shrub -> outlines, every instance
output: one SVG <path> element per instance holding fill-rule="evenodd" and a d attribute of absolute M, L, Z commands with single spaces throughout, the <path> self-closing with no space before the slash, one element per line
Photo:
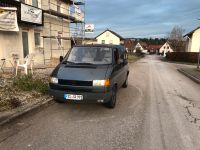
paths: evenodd
<path fill-rule="evenodd" d="M 14 82 L 14 86 L 20 89 L 20 90 L 27 91 L 35 91 L 43 94 L 47 93 L 48 87 L 48 82 L 47 84 L 44 80 L 37 78 L 33 78 L 33 76 L 31 75 L 21 75 L 23 76 L 19 76 L 15 77 Z"/>

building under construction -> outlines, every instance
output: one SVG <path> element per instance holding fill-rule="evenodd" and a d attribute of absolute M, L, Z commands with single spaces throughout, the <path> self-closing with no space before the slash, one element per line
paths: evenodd
<path fill-rule="evenodd" d="M 0 38 L 1 42 L 0 47 L 0 58 L 4 58 L 8 59 L 13 54 L 17 54 L 20 59 L 25 57 L 32 52 L 35 56 L 34 60 L 36 64 L 53 64 L 57 63 L 59 57 L 65 55 L 67 52 L 75 42 L 77 37 L 80 39 L 84 38 L 85 33 L 84 32 L 85 20 L 84 22 L 85 14 L 85 0 L 23 0 L 19 1 L 7 0 L 1 0 L 0 5 L 0 9 L 7 11 L 12 11 L 16 8 L 17 23 L 18 29 L 15 31 L 4 29 L 0 27 Z M 13 10 L 8 9 L 12 8 Z"/>
<path fill-rule="evenodd" d="M 75 43 L 77 37 L 81 37 L 84 38 L 84 8 L 85 4 L 84 1 L 68 1 L 64 0 L 62 1 L 48 0 L 46 1 L 42 1 L 42 7 L 44 11 L 44 25 L 42 38 L 44 51 L 44 59 L 45 63 L 49 63 L 53 58 L 57 59 L 60 55 L 64 56 L 67 52 L 71 47 L 73 43 Z"/>

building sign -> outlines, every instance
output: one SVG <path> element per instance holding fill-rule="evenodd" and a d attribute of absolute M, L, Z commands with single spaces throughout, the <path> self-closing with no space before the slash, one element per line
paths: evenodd
<path fill-rule="evenodd" d="M 85 33 L 93 33 L 94 31 L 94 24 L 86 24 L 85 27 Z"/>
<path fill-rule="evenodd" d="M 21 21 L 22 21 L 38 24 L 42 24 L 42 10 L 34 7 L 23 4 L 21 4 Z"/>
<path fill-rule="evenodd" d="M 16 15 L 17 8 L 13 7 L 0 7 L 0 30 L 3 31 L 19 31 L 19 28 L 17 22 L 17 13 Z"/>
<path fill-rule="evenodd" d="M 82 11 L 78 6 L 74 5 L 73 6 L 73 10 L 72 11 L 74 12 L 74 16 L 76 20 L 80 21 L 84 21 L 84 15 Z"/>

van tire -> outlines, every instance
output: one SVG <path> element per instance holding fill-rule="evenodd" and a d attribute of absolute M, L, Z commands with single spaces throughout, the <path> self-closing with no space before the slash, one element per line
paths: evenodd
<path fill-rule="evenodd" d="M 111 109 L 115 108 L 116 104 L 117 94 L 117 87 L 115 87 L 117 86 L 113 87 L 112 91 L 112 95 L 110 101 L 104 104 L 104 106 L 108 107 L 106 108 L 111 108 Z"/>
<path fill-rule="evenodd" d="M 128 86 L 128 74 L 126 78 L 126 79 L 122 86 L 123 88 L 127 88 Z"/>

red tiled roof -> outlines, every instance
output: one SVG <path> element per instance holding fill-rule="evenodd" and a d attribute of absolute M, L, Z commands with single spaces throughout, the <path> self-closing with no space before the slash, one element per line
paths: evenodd
<path fill-rule="evenodd" d="M 153 49 L 155 49 L 156 50 L 161 48 L 163 46 L 161 45 L 150 45 L 146 48 L 150 50 Z"/>

